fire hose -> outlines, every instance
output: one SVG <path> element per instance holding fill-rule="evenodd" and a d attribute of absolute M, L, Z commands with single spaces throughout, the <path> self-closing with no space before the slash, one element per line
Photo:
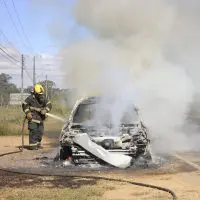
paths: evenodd
<path fill-rule="evenodd" d="M 25 130 L 26 117 L 24 117 L 22 127 L 22 146 L 18 148 L 21 150 L 22 152 L 24 148 L 24 128 Z"/>
<path fill-rule="evenodd" d="M 133 185 L 155 189 L 169 193 L 172 197 L 173 200 L 177 200 L 177 197 L 175 193 L 171 190 L 167 188 L 153 185 L 149 184 L 132 181 L 121 179 L 111 178 L 99 176 L 92 176 L 74 175 L 68 175 L 52 174 L 48 173 L 46 174 L 42 173 L 38 173 L 20 172 L 15 170 L 0 168 L 1 171 L 18 174 L 30 175 L 39 176 L 46 176 L 57 177 L 76 178 L 94 179 L 97 180 L 103 180 L 117 182 L 125 183 Z M 23 122 L 22 133 L 22 146 L 20 149 L 20 151 L 8 152 L 9 153 L 0 154 L 0 157 L 7 156 L 7 155 L 19 153 L 23 151 L 24 145 L 24 131 L 26 119 L 26 117 Z M 47 115 L 53 118 L 61 121 L 64 122 L 65 120 L 59 117 L 52 114 L 47 113 Z"/>
<path fill-rule="evenodd" d="M 24 132 L 26 121 L 26 115 L 23 120 L 22 129 L 22 143 L 21 147 L 18 148 L 22 151 L 23 151 L 24 147 Z M 46 115 L 53 118 L 54 119 L 58 120 L 62 122 L 64 122 L 66 121 L 62 118 L 58 116 L 48 113 L 46 113 Z"/>

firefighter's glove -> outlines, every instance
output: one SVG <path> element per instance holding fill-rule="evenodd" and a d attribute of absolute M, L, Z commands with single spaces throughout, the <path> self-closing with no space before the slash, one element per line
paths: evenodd
<path fill-rule="evenodd" d="M 43 115 L 46 115 L 47 111 L 46 109 L 42 109 L 40 113 Z"/>
<path fill-rule="evenodd" d="M 28 120 L 31 120 L 32 119 L 32 115 L 30 111 L 26 116 Z"/>

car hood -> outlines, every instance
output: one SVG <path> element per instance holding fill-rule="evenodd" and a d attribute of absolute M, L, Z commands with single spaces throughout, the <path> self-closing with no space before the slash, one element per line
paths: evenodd
<path fill-rule="evenodd" d="M 118 137 L 124 133 L 127 133 L 128 130 L 133 129 L 138 129 L 140 127 L 140 123 L 138 122 L 131 124 L 121 124 L 119 127 L 115 128 L 100 127 L 88 126 L 83 125 L 85 124 L 76 123 L 72 123 L 70 126 L 70 131 L 74 132 L 85 133 L 89 134 L 92 137 L 106 137 L 110 136 L 114 137 Z"/>

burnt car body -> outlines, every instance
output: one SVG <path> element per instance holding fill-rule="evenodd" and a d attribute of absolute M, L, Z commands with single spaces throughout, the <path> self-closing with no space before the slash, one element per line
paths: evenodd
<path fill-rule="evenodd" d="M 152 160 L 151 159 L 150 146 L 150 140 L 148 137 L 148 131 L 141 120 L 138 114 L 138 111 L 134 105 L 129 105 L 124 111 L 118 123 L 114 127 L 112 120 L 110 120 L 110 114 L 114 114 L 108 108 L 112 105 L 112 101 L 106 102 L 107 108 L 106 110 L 105 101 L 103 105 L 101 105 L 102 99 L 101 97 L 89 97 L 89 98 L 78 100 L 73 108 L 68 120 L 63 127 L 60 136 L 59 140 L 60 144 L 60 149 L 59 160 L 65 160 L 69 157 L 72 157 L 72 162 L 75 164 L 84 164 L 93 162 L 102 164 L 106 164 L 102 160 L 95 156 L 90 152 L 84 150 L 81 146 L 74 143 L 73 138 L 78 134 L 87 133 L 91 141 L 92 141 L 99 145 L 108 151 L 112 153 L 118 153 L 132 157 L 134 161 L 135 160 L 141 157 L 148 161 Z M 94 115 L 99 111 L 103 114 L 98 116 Z M 103 107 L 104 108 L 103 113 L 102 111 Z"/>

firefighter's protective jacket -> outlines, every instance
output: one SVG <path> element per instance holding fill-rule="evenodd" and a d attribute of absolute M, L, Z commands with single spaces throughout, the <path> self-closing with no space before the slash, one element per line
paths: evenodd
<path fill-rule="evenodd" d="M 45 100 L 41 103 L 38 101 L 34 94 L 30 94 L 32 95 L 28 96 L 22 104 L 22 108 L 24 112 L 26 115 L 31 112 L 32 114 L 32 121 L 38 123 L 39 123 L 45 120 L 46 116 L 40 113 L 41 108 L 46 110 L 46 112 L 50 112 L 52 108 L 52 105 L 50 101 L 46 98 L 43 99 Z"/>

